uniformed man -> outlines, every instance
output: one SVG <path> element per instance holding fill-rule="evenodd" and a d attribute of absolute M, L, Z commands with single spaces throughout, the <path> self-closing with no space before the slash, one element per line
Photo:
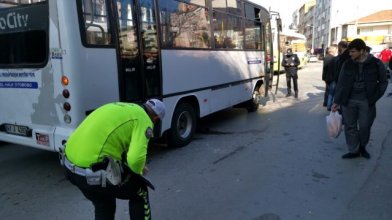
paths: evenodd
<path fill-rule="evenodd" d="M 285 68 L 287 85 L 287 92 L 286 97 L 292 96 L 291 95 L 291 79 L 293 80 L 295 96 L 295 98 L 298 98 L 298 85 L 297 81 L 298 77 L 297 73 L 299 64 L 300 66 L 300 61 L 297 55 L 293 53 L 291 48 L 289 48 L 282 61 L 282 66 Z"/>
<path fill-rule="evenodd" d="M 95 219 L 114 219 L 116 208 L 116 198 L 129 200 L 129 212 L 131 220 L 142 219 L 151 219 L 149 200 L 147 187 L 149 183 L 142 175 L 147 171 L 146 163 L 147 147 L 149 140 L 153 135 L 153 125 L 164 117 L 165 113 L 165 105 L 160 101 L 156 99 L 150 99 L 142 105 L 127 103 L 112 103 L 104 105 L 91 113 L 70 136 L 66 144 L 65 151 L 65 155 L 62 160 L 66 168 L 66 174 L 70 181 L 79 188 L 85 197 L 93 203 L 95 210 Z"/>

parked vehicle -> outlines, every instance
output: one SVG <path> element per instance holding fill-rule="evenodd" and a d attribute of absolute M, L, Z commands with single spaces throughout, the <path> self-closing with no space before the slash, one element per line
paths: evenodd
<path fill-rule="evenodd" d="M 308 62 L 310 63 L 314 62 L 318 62 L 319 61 L 317 55 L 310 55 L 309 58 Z"/>
<path fill-rule="evenodd" d="M 150 98 L 159 98 L 166 104 L 166 116 L 156 128 L 155 137 L 163 136 L 169 147 L 182 147 L 190 142 L 195 132 L 198 119 L 234 105 L 242 104 L 250 111 L 256 111 L 259 106 L 260 91 L 267 91 L 269 80 L 265 80 L 269 75 L 272 53 L 272 35 L 269 21 L 270 15 L 267 9 L 262 6 L 243 0 L 235 0 L 236 9 L 231 6 L 212 6 L 211 1 L 145 0 L 141 1 L 129 0 L 79 0 L 75 1 L 53 0 L 38 0 L 20 1 L 0 0 L 0 141 L 24 145 L 46 150 L 57 151 L 63 148 L 69 136 L 84 118 L 100 106 L 112 102 L 124 102 L 141 103 Z"/>

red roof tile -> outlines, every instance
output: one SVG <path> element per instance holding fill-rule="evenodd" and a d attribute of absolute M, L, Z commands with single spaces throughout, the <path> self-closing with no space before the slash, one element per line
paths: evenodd
<path fill-rule="evenodd" d="M 366 23 L 383 22 L 392 22 L 392 10 L 382 10 L 384 11 L 379 11 L 375 13 L 358 19 L 351 22 L 348 23 L 350 24 L 356 24 L 354 23 L 362 24 Z"/>

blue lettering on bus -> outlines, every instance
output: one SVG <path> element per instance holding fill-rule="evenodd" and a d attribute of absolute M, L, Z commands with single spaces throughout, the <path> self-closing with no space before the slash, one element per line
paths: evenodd
<path fill-rule="evenodd" d="M 10 78 L 8 77 L 15 78 L 19 77 L 23 78 L 30 77 L 35 77 L 35 73 L 33 72 L 4 72 L 0 74 L 0 77 L 5 77 Z"/>
<path fill-rule="evenodd" d="M 261 64 L 261 60 L 255 59 L 257 60 L 248 60 L 248 64 Z"/>
<path fill-rule="evenodd" d="M 20 88 L 33 89 L 37 89 L 38 87 L 38 83 L 36 82 L 6 82 L 2 81 L 4 82 L 0 82 L 0 88 Z"/>

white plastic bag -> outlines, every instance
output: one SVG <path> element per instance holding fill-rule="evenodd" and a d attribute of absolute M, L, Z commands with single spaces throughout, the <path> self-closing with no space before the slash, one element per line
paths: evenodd
<path fill-rule="evenodd" d="M 326 116 L 327 131 L 330 138 L 336 138 L 339 136 L 342 129 L 342 117 L 339 113 L 338 111 L 332 112 L 332 110 L 328 116 Z"/>

